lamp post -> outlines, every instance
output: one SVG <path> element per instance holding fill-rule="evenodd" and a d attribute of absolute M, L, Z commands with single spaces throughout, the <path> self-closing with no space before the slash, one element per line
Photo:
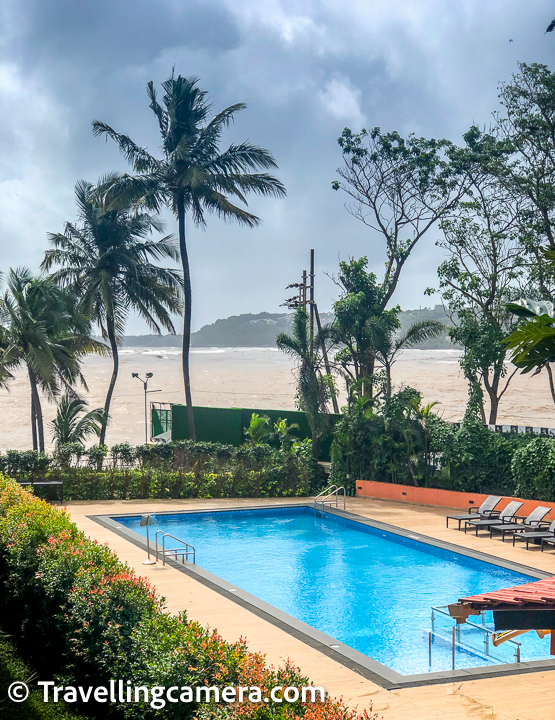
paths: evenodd
<path fill-rule="evenodd" d="M 148 443 L 148 416 L 147 397 L 149 393 L 161 392 L 161 390 L 148 390 L 148 381 L 153 377 L 153 373 L 146 373 L 146 379 L 144 380 L 140 377 L 138 373 L 132 373 L 132 377 L 140 380 L 143 384 L 145 396 L 144 397 L 145 421 L 145 443 Z"/>

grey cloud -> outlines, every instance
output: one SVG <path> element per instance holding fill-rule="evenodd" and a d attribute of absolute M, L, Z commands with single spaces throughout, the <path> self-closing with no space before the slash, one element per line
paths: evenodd
<path fill-rule="evenodd" d="M 0 228 L 4 265 L 26 263 L 38 267 L 45 244 L 45 232 L 60 229 L 64 220 L 74 218 L 73 182 L 82 176 L 93 181 L 106 170 L 127 168 L 115 147 L 91 136 L 91 118 L 101 118 L 156 151 L 160 139 L 144 93 L 147 80 L 164 81 L 174 64 L 178 73 L 199 76 L 217 109 L 240 100 L 249 105 L 226 134 L 227 141 L 248 139 L 269 148 L 279 161 L 279 174 L 288 188 L 288 198 L 280 201 L 251 198 L 250 207 L 265 220 L 261 228 L 249 231 L 211 218 L 207 231 L 190 228 L 196 326 L 232 313 L 277 309 L 285 293 L 284 288 L 306 265 L 309 247 L 317 249 L 320 302 L 328 310 L 337 289 L 322 271 L 333 273 L 340 257 L 368 255 L 373 268 L 380 273 L 384 259 L 381 242 L 343 209 L 344 198 L 329 187 L 342 158 L 336 140 L 345 125 L 358 129 L 361 124 L 457 140 L 472 122 L 487 123 L 497 103 L 497 82 L 509 79 L 519 60 L 552 63 L 555 38 L 543 35 L 544 23 L 552 18 L 551 1 L 531 0 L 524 10 L 519 0 L 452 0 L 403 0 L 353 0 L 349 4 L 328 0 L 160 0 L 77 2 L 66 0 L 30 0 L 24 4 L 6 4 L 0 48 Z M 431 232 L 408 263 L 396 300 L 406 307 L 426 304 L 422 289 L 434 283 L 441 252 L 433 245 L 438 232 Z"/>

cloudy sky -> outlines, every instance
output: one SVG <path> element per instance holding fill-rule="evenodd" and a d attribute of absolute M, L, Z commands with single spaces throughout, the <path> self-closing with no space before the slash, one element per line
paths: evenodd
<path fill-rule="evenodd" d="M 268 148 L 275 156 L 289 196 L 283 200 L 252 199 L 249 208 L 264 220 L 262 227 L 250 231 L 212 219 L 206 231 L 189 228 L 194 297 L 194 327 L 240 312 L 278 311 L 288 285 L 307 265 L 310 247 L 316 250 L 319 306 L 328 311 L 337 290 L 324 273 L 334 273 L 339 259 L 367 255 L 374 270 L 381 273 L 384 259 L 382 243 L 344 210 L 344 196 L 330 189 L 341 160 L 337 139 L 343 129 L 379 126 L 386 130 L 448 138 L 456 142 L 471 123 L 486 124 L 497 105 L 497 83 L 510 78 L 519 61 L 555 64 L 555 33 L 544 35 L 544 29 L 555 16 L 553 0 L 295 0 L 8 0 L 0 2 L 0 215 L 1 269 L 24 265 L 37 269 L 46 245 L 46 233 L 61 231 L 64 221 L 75 219 L 73 185 L 80 178 L 94 181 L 106 171 L 127 169 L 115 146 L 91 135 L 91 119 L 101 119 L 156 152 L 158 145 L 157 127 L 146 100 L 145 84 L 164 81 L 174 65 L 177 73 L 199 77 L 216 110 L 240 101 L 248 104 L 226 136 L 227 142 L 247 139 Z M 434 245 L 438 231 L 431 231 L 407 264 L 395 300 L 408 309 L 431 303 L 422 290 L 435 283 L 435 270 L 443 255 Z M 132 319 L 128 332 L 144 332 L 144 325 Z"/>

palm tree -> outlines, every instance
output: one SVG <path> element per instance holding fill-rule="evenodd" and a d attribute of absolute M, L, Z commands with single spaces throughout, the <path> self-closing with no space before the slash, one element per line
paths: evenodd
<path fill-rule="evenodd" d="M 229 126 L 236 113 L 247 107 L 242 103 L 231 105 L 209 119 L 211 108 L 206 92 L 198 88 L 198 78 L 175 77 L 174 72 L 162 85 L 164 94 L 160 105 L 152 81 L 146 86 L 150 107 L 157 119 L 162 141 L 162 158 L 156 158 L 125 135 L 118 133 L 103 122 L 93 120 L 93 133 L 112 138 L 133 168 L 135 175 L 123 175 L 105 185 L 102 190 L 107 201 L 114 207 L 126 206 L 130 201 L 157 213 L 164 206 L 171 208 L 178 221 L 179 244 L 184 280 L 184 320 L 182 364 L 190 439 L 196 439 L 189 373 L 189 357 L 192 303 L 191 282 L 185 230 L 185 218 L 188 213 L 196 226 L 206 226 L 205 212 L 213 213 L 225 220 L 234 220 L 250 228 L 260 225 L 260 219 L 232 202 L 234 197 L 247 206 L 246 194 L 253 192 L 263 196 L 281 197 L 287 193 L 278 179 L 264 172 L 253 172 L 277 167 L 275 160 L 267 150 L 249 143 L 233 144 L 222 152 L 219 147 L 223 130 Z"/>
<path fill-rule="evenodd" d="M 104 414 L 99 444 L 104 444 L 111 401 L 119 370 L 118 342 L 122 339 L 129 311 L 134 311 L 160 334 L 162 328 L 175 332 L 170 312 L 181 312 L 182 279 L 178 271 L 154 265 L 151 260 L 178 259 L 179 252 L 171 235 L 155 241 L 149 237 L 152 231 L 162 232 L 163 224 L 158 218 L 147 213 L 134 212 L 129 208 L 109 209 L 98 196 L 97 189 L 89 182 L 79 181 L 75 189 L 79 215 L 78 224 L 66 223 L 63 234 L 48 234 L 53 249 L 47 250 L 41 267 L 49 271 L 55 265 L 62 266 L 52 275 L 57 282 L 80 294 L 80 307 L 95 322 L 99 324 L 103 338 L 108 339 L 113 360 L 113 370 L 104 405 Z M 101 180 L 102 184 L 115 181 L 120 176 L 112 175 Z"/>
<path fill-rule="evenodd" d="M 86 389 L 86 383 L 80 369 L 80 359 L 89 352 L 102 352 L 104 346 L 90 338 L 90 321 L 79 310 L 75 294 L 58 286 L 52 277 L 34 277 L 27 268 L 9 271 L 6 291 L 0 300 L 0 315 L 4 365 L 8 370 L 23 363 L 27 367 L 31 390 L 31 424 L 34 449 L 44 450 L 44 430 L 39 388 L 53 401 L 63 387 L 70 392 L 79 380 Z"/>
<path fill-rule="evenodd" d="M 377 357 L 383 366 L 385 372 L 386 378 L 385 397 L 390 398 L 392 393 L 391 372 L 392 366 L 396 361 L 399 354 L 406 350 L 414 347 L 428 340 L 436 337 L 446 330 L 446 326 L 438 320 L 425 320 L 413 323 L 403 335 L 396 337 L 392 331 L 385 332 L 378 336 L 377 341 Z"/>
<path fill-rule="evenodd" d="M 85 413 L 87 402 L 78 396 L 65 393 L 58 404 L 56 418 L 48 424 L 51 429 L 53 442 L 58 446 L 70 443 L 76 443 L 83 444 L 84 440 L 91 435 L 95 434 L 99 436 L 104 424 L 104 409 L 98 408 Z"/>
<path fill-rule="evenodd" d="M 312 433 L 312 442 L 313 454 L 316 459 L 319 453 L 319 440 L 328 428 L 328 410 L 327 403 L 333 391 L 332 380 L 325 372 L 324 361 L 320 351 L 327 339 L 327 327 L 312 340 L 310 330 L 310 318 L 304 306 L 299 306 L 293 315 L 292 336 L 280 332 L 276 339 L 276 344 L 278 348 L 297 361 L 298 381 L 297 402 L 299 409 L 305 411 Z"/>

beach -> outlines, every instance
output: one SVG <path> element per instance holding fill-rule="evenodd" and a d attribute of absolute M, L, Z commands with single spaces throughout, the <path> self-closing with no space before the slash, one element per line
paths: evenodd
<path fill-rule="evenodd" d="M 242 407 L 260 409 L 295 409 L 295 387 L 294 364 L 290 358 L 274 348 L 192 348 L 191 353 L 191 376 L 194 405 L 217 407 Z M 107 438 L 107 445 L 123 442 L 138 444 L 145 441 L 144 392 L 142 383 L 131 375 L 136 372 L 143 380 L 147 372 L 154 373 L 149 382 L 148 402 L 184 403 L 180 350 L 176 348 L 121 348 L 120 371 L 113 398 Z M 407 384 L 423 393 L 423 402 L 440 401 L 434 410 L 447 421 L 460 421 L 464 413 L 467 396 L 467 384 L 459 367 L 459 350 L 408 350 L 400 357 L 393 367 L 393 380 L 397 388 Z M 497 424 L 510 424 L 555 427 L 555 407 L 551 400 L 547 375 L 543 373 L 535 377 L 516 373 L 501 401 Z M 30 391 L 26 369 L 20 368 L 7 389 L 0 390 L 0 450 L 14 449 L 23 450 L 32 448 L 30 423 Z M 91 408 L 102 407 L 112 369 L 112 359 L 89 355 L 83 362 L 83 371 L 89 390 L 80 392 Z M 43 400 L 46 447 L 51 447 L 51 434 L 48 424 L 55 415 L 55 405 Z M 345 403 L 345 393 L 341 392 L 340 405 Z M 337 385 L 343 390 L 340 378 Z"/>

